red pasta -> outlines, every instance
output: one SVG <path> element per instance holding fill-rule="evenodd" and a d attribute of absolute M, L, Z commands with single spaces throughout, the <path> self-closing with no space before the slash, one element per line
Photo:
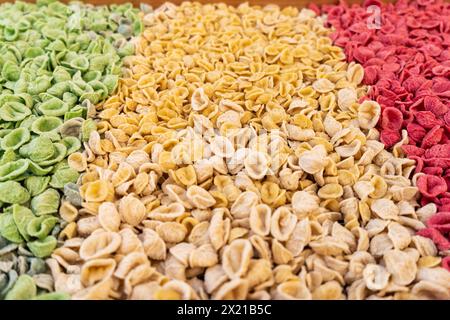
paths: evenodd
<path fill-rule="evenodd" d="M 413 1 L 401 0 L 394 4 L 384 4 L 376 0 L 370 0 L 361 5 L 348 6 L 344 1 L 337 5 L 325 5 L 322 9 L 328 16 L 328 23 L 337 30 L 332 36 L 333 41 L 344 49 L 349 61 L 353 60 L 363 65 L 365 70 L 364 83 L 371 86 L 369 98 L 378 101 L 382 108 L 382 114 L 378 126 L 381 132 L 380 139 L 389 149 L 402 139 L 401 130 L 408 130 L 409 143 L 402 148 L 408 157 L 417 161 L 416 171 L 424 174 L 417 179 L 417 185 L 422 195 L 421 205 L 432 202 L 437 205 L 439 213 L 428 221 L 426 229 L 421 230 L 419 234 L 431 238 L 442 251 L 450 249 L 449 217 L 450 213 L 450 30 L 450 4 L 440 0 L 419 0 Z M 450 270 L 450 262 L 447 257 L 443 262 L 443 266 Z M 380 10 L 374 12 L 372 5 L 377 6 Z M 379 25 L 373 24 L 378 19 Z"/>

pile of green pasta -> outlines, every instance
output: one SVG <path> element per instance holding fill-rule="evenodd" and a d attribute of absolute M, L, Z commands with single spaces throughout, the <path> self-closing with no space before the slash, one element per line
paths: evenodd
<path fill-rule="evenodd" d="M 96 6 L 75 2 L 66 5 L 52 0 L 38 0 L 35 4 L 22 2 L 7 3 L 0 6 L 0 299 L 67 299 L 67 295 L 52 292 L 53 283 L 44 261 L 58 245 L 58 233 L 64 228 L 64 223 L 57 216 L 59 205 L 63 198 L 77 205 L 81 203 L 75 186 L 80 174 L 68 166 L 66 157 L 80 149 L 92 130 L 96 130 L 96 123 L 88 118 L 96 104 L 102 101 L 115 90 L 118 83 L 123 57 L 133 54 L 133 46 L 130 40 L 141 32 L 142 24 L 138 10 L 133 8 L 131 4 L 104 6 Z"/>

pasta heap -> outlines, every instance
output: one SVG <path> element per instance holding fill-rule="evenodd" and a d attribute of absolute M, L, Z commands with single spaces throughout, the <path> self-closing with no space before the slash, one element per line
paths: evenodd
<path fill-rule="evenodd" d="M 450 298 L 450 274 L 441 267 L 437 249 L 431 240 L 414 234 L 423 227 L 425 219 L 437 211 L 434 203 L 418 208 L 414 160 L 404 159 L 401 146 L 407 143 L 406 131 L 391 153 L 385 150 L 375 126 L 380 116 L 379 103 L 365 99 L 366 88 L 360 85 L 365 72 L 359 64 L 346 63 L 343 51 L 332 44 L 322 19 L 309 9 L 241 6 L 236 8 L 222 4 L 206 5 L 186 2 L 178 6 L 167 4 L 144 17 L 145 30 L 136 42 L 136 55 L 125 59 L 127 69 L 116 94 L 97 106 L 97 131 L 91 131 L 84 151 L 71 153 L 68 160 L 70 168 L 80 173 L 81 206 L 64 200 L 60 212 L 61 216 L 71 228 L 66 241 L 47 261 L 55 280 L 55 289 L 78 299 L 399 299 Z"/>
<path fill-rule="evenodd" d="M 58 233 L 62 241 L 72 227 L 57 217 L 61 197 L 76 203 L 76 190 L 71 190 L 80 174 L 69 166 L 66 159 L 79 150 L 91 131 L 96 130 L 96 124 L 92 119 L 84 120 L 95 111 L 94 104 L 104 100 L 116 89 L 121 68 L 121 58 L 134 52 L 134 46 L 127 40 L 138 33 L 142 27 L 137 10 L 128 5 L 105 7 L 95 7 L 78 3 L 67 5 L 53 1 L 37 1 L 36 5 L 23 2 L 1 4 L 0 9 L 0 204 L 1 208 L 0 221 L 0 299 L 27 299 L 48 291 L 53 291 L 53 282 L 43 259 L 49 256 L 58 244 Z M 58 294 L 40 295 L 39 299 L 58 298 Z"/>
<path fill-rule="evenodd" d="M 369 96 L 377 100 L 382 107 L 382 115 L 379 123 L 380 139 L 388 148 L 401 139 L 400 130 L 407 129 L 409 142 L 402 147 L 407 156 L 417 162 L 416 171 L 423 173 L 416 182 L 421 195 L 420 204 L 435 203 L 439 212 L 426 221 L 427 228 L 419 231 L 420 235 L 430 238 L 443 253 L 442 266 L 450 271 L 450 99 L 450 50 L 449 31 L 442 28 L 450 19 L 450 3 L 441 0 L 419 1 L 398 0 L 394 5 L 369 1 L 361 6 L 349 6 L 342 2 L 335 6 L 323 6 L 323 12 L 327 14 L 328 23 L 337 30 L 332 36 L 334 43 L 343 47 L 347 56 L 361 63 L 365 69 L 364 83 L 371 85 Z M 366 24 L 367 17 L 365 5 L 376 4 L 379 8 L 382 27 L 377 30 L 371 30 Z"/>

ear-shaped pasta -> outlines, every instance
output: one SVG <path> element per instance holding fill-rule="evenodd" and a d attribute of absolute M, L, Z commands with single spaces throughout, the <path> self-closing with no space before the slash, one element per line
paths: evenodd
<path fill-rule="evenodd" d="M 251 151 L 245 159 L 244 162 L 244 166 L 247 174 L 252 178 L 256 180 L 263 179 L 266 175 L 269 169 L 269 163 L 268 156 L 262 152 L 255 151 Z"/>
<path fill-rule="evenodd" d="M 371 129 L 377 124 L 380 117 L 381 112 L 381 108 L 379 104 L 376 102 L 367 100 L 360 104 L 360 105 L 358 109 L 358 117 L 359 123 L 361 128 L 366 129 Z"/>
<path fill-rule="evenodd" d="M 226 137 L 222 136 L 216 136 L 211 140 L 210 145 L 211 151 L 216 155 L 223 158 L 229 158 L 234 154 L 235 150 L 233 145 L 230 140 Z"/>
<path fill-rule="evenodd" d="M 396 250 L 389 250 L 384 254 L 383 259 L 385 263 L 387 271 L 392 275 L 392 279 L 396 285 L 407 285 L 411 283 L 416 278 L 417 270 L 417 265 L 415 259 L 404 251 Z"/>
<path fill-rule="evenodd" d="M 349 251 L 349 247 L 347 243 L 338 240 L 333 237 L 326 236 L 318 240 L 310 241 L 309 245 L 313 250 L 315 252 L 319 254 L 326 255 L 331 255 L 333 256 L 341 254 L 344 252 L 348 252 Z"/>
<path fill-rule="evenodd" d="M 188 188 L 186 195 L 189 200 L 192 204 L 194 206 L 197 208 L 202 209 L 206 209 L 209 207 L 213 206 L 216 202 L 209 192 L 199 186 L 193 185 Z"/>
<path fill-rule="evenodd" d="M 172 203 L 166 206 L 162 205 L 158 207 L 151 211 L 148 215 L 149 218 L 160 221 L 172 221 L 177 219 L 185 214 L 185 208 L 182 204 L 178 203 Z"/>
<path fill-rule="evenodd" d="M 186 267 L 183 263 L 173 256 L 169 255 L 167 259 L 165 259 L 164 264 L 164 274 L 169 277 L 175 279 L 186 281 Z"/>
<path fill-rule="evenodd" d="M 272 209 L 265 204 L 259 204 L 252 207 L 250 213 L 249 221 L 251 230 L 256 234 L 262 236 L 266 236 L 270 233 L 271 225 Z"/>
<path fill-rule="evenodd" d="M 334 118 L 328 114 L 327 115 L 324 120 L 323 124 L 326 132 L 330 137 L 332 137 L 341 130 L 342 130 L 342 126 L 340 122 L 339 122 Z"/>
<path fill-rule="evenodd" d="M 35 282 L 31 276 L 24 274 L 18 277 L 14 285 L 5 296 L 5 300 L 26 300 L 31 299 L 35 297 L 37 293 L 37 288 Z"/>
<path fill-rule="evenodd" d="M 204 281 L 206 290 L 209 294 L 213 292 L 224 283 L 226 282 L 228 278 L 223 269 L 221 265 L 220 264 L 212 267 L 207 268 L 205 272 Z"/>
<path fill-rule="evenodd" d="M 64 159 L 67 154 L 67 149 L 65 145 L 61 143 L 54 143 L 53 145 L 54 149 L 54 152 L 51 158 L 38 162 L 37 164 L 42 167 L 53 165 L 59 163 Z"/>
<path fill-rule="evenodd" d="M 129 195 L 119 200 L 119 212 L 121 217 L 123 221 L 133 226 L 137 226 L 146 216 L 146 209 L 143 203 L 138 199 L 131 195 Z"/>
<path fill-rule="evenodd" d="M 150 264 L 145 264 L 145 263 L 136 267 L 128 273 L 124 280 L 124 292 L 127 296 L 131 295 L 132 292 L 134 287 L 140 283 L 147 281 L 150 277 L 154 274 L 155 270 L 154 268 L 150 267 Z"/>
<path fill-rule="evenodd" d="M 127 157 L 126 162 L 132 166 L 135 170 L 138 170 L 140 166 L 146 163 L 150 162 L 149 155 L 144 151 L 140 150 L 136 150 L 136 151 L 131 152 L 131 154 Z"/>
<path fill-rule="evenodd" d="M 84 154 L 83 154 L 79 152 L 75 152 L 75 153 L 70 154 L 68 158 L 68 163 L 71 168 L 79 172 L 82 172 L 86 170 L 87 166 L 87 160 Z"/>
<path fill-rule="evenodd" d="M 29 224 L 35 217 L 31 211 L 31 210 L 23 206 L 17 205 L 13 205 L 12 208 L 12 215 L 14 222 L 15 225 L 20 234 L 26 241 L 30 241 L 30 236 L 27 230 L 27 228 Z M 2 233 L 0 229 L 0 234 Z M 11 227 L 13 227 L 12 224 Z"/>
<path fill-rule="evenodd" d="M 230 235 L 231 226 L 231 222 L 229 218 L 224 217 L 224 211 L 220 210 L 221 209 L 217 209 L 213 211 L 213 215 L 211 219 L 210 224 L 208 231 L 209 236 L 211 243 L 215 250 L 218 250 L 224 246 L 228 240 Z"/>
<path fill-rule="evenodd" d="M 129 164 L 126 162 L 121 162 L 118 168 L 114 173 L 111 179 L 111 181 L 114 187 L 116 187 L 124 183 L 135 176 L 134 168 Z"/>
<path fill-rule="evenodd" d="M 113 285 L 113 278 L 108 278 L 92 286 L 76 292 L 72 295 L 72 299 L 77 300 L 103 300 L 108 299 Z"/>
<path fill-rule="evenodd" d="M 88 141 L 90 136 L 91 132 L 93 132 L 97 129 L 97 125 L 95 121 L 91 119 L 86 119 L 88 120 L 84 120 L 81 125 L 81 137 L 83 142 L 84 142 Z"/>
<path fill-rule="evenodd" d="M 99 258 L 103 258 L 107 257 L 114 252 L 120 247 L 122 239 L 119 234 L 111 232 L 103 231 L 99 231 L 101 232 L 94 233 L 84 240 L 80 248 L 79 253 L 81 258 L 85 260 L 90 260 Z"/>
<path fill-rule="evenodd" d="M 375 187 L 369 182 L 371 181 L 359 181 L 354 184 L 353 188 L 356 193 L 361 200 L 366 200 L 369 196 L 371 194 L 375 191 Z"/>
<path fill-rule="evenodd" d="M 340 198 L 343 194 L 343 189 L 341 185 L 336 183 L 330 183 L 332 184 L 327 184 L 318 190 L 318 193 L 317 193 L 320 198 L 327 199 L 336 199 Z"/>
<path fill-rule="evenodd" d="M 190 267 L 194 268 L 199 267 L 210 267 L 217 264 L 219 260 L 216 251 L 212 246 L 211 244 L 205 244 L 195 249 L 190 253 L 189 258 L 189 263 Z"/>
<path fill-rule="evenodd" d="M 27 128 L 24 128 L 20 127 L 18 128 L 13 130 L 5 136 L 3 138 L 1 141 L 1 148 L 4 150 L 15 150 L 21 147 L 21 146 L 29 141 L 31 136 Z"/>
<path fill-rule="evenodd" d="M 292 253 L 294 257 L 296 257 L 301 254 L 305 247 L 311 240 L 312 232 L 309 220 L 308 218 L 298 221 L 291 235 L 286 243 L 286 248 Z"/>
<path fill-rule="evenodd" d="M 23 238 L 22 238 L 19 230 L 14 220 L 13 214 L 9 213 L 3 213 L 0 217 L 0 235 L 4 238 L 13 243 L 21 243 L 23 242 Z"/>
<path fill-rule="evenodd" d="M 1 107 L 0 108 L 0 119 L 4 120 L 5 121 L 16 122 L 24 119 L 31 114 L 31 112 L 29 108 L 25 105 L 19 102 L 17 102 L 11 101 L 6 103 Z"/>
<path fill-rule="evenodd" d="M 31 131 L 40 136 L 47 137 L 53 140 L 58 140 L 59 136 L 58 132 L 60 127 L 64 123 L 60 118 L 52 116 L 43 116 L 38 118 L 32 123 L 31 127 Z"/>
<path fill-rule="evenodd" d="M 276 300 L 312 300 L 312 295 L 306 285 L 300 281 L 288 281 L 278 285 L 272 297 Z"/>
<path fill-rule="evenodd" d="M 337 96 L 337 103 L 341 110 L 346 111 L 344 110 L 349 110 L 353 104 L 357 102 L 357 95 L 356 91 L 352 88 L 343 88 L 338 91 Z"/>
<path fill-rule="evenodd" d="M 317 173 L 325 168 L 328 162 L 326 150 L 323 145 L 318 145 L 314 147 L 309 151 L 306 151 L 301 154 L 299 158 L 299 164 L 302 170 L 308 173 L 313 174 Z"/>
<path fill-rule="evenodd" d="M 195 299 L 195 294 L 191 286 L 183 281 L 175 280 L 171 280 L 163 285 L 160 291 L 155 292 L 155 299 L 166 300 L 172 299 L 173 300 L 188 300 Z"/>
<path fill-rule="evenodd" d="M 105 152 L 102 147 L 101 142 L 100 134 L 96 131 L 91 131 L 88 142 L 88 145 L 91 151 L 96 155 L 103 155 L 106 153 Z"/>
<path fill-rule="evenodd" d="M 222 265 L 225 272 L 231 280 L 233 279 L 241 277 L 245 275 L 248 269 L 250 261 L 253 255 L 253 251 L 251 243 L 247 240 L 243 239 L 236 239 L 232 243 L 226 247 L 224 249 L 222 256 Z"/>
<path fill-rule="evenodd" d="M 0 182 L 0 201 L 4 203 L 17 204 L 21 204 L 26 202 L 30 199 L 30 195 L 26 188 L 22 187 L 18 182 L 14 181 L 7 181 L 5 182 Z"/>
<path fill-rule="evenodd" d="M 335 149 L 338 154 L 343 158 L 347 158 L 353 156 L 355 156 L 360 150 L 362 145 L 360 140 L 355 139 L 355 140 L 350 143 L 351 144 L 336 147 Z"/>
<path fill-rule="evenodd" d="M 62 116 L 69 110 L 69 106 L 61 100 L 57 98 L 52 98 L 42 103 L 37 107 L 40 112 L 46 116 Z"/>
<path fill-rule="evenodd" d="M 286 264 L 290 262 L 293 258 L 293 254 L 276 239 L 272 240 L 271 252 L 272 250 L 273 261 L 277 264 Z"/>
<path fill-rule="evenodd" d="M 312 85 L 313 89 L 318 92 L 321 93 L 325 93 L 329 92 L 333 90 L 335 86 L 336 85 L 329 80 L 325 78 L 323 78 L 316 80 Z"/>
<path fill-rule="evenodd" d="M 343 289 L 340 283 L 336 281 L 330 281 L 323 284 L 321 285 L 313 291 L 312 298 L 315 300 L 338 300 L 343 298 L 342 289 Z"/>
<path fill-rule="evenodd" d="M 272 273 L 270 261 L 266 259 L 252 259 L 250 262 L 248 271 L 246 277 L 249 283 L 249 287 L 253 288 L 253 287 L 261 285 L 271 281 L 272 277 Z"/>
<path fill-rule="evenodd" d="M 121 256 L 122 255 L 126 255 L 132 252 L 143 252 L 143 248 L 142 243 L 140 240 L 138 236 L 132 229 L 127 227 L 128 228 L 123 228 L 119 233 L 121 239 L 121 243 L 119 248 L 117 251 L 117 255 Z"/>
<path fill-rule="evenodd" d="M 372 202 L 370 209 L 371 208 L 372 212 L 373 212 L 379 217 L 386 220 L 388 219 L 397 220 L 398 218 L 399 213 L 399 209 L 392 200 L 386 199 L 377 199 Z"/>
<path fill-rule="evenodd" d="M 258 195 L 254 192 L 250 191 L 247 191 L 240 194 L 231 207 L 230 211 L 232 215 L 236 218 L 245 218 L 249 216 L 251 209 L 252 208 L 256 205 L 257 205 L 259 199 Z"/>
<path fill-rule="evenodd" d="M 44 239 L 51 231 L 58 221 L 59 220 L 55 217 L 49 216 L 41 216 L 43 217 L 39 217 L 30 219 L 30 220 L 26 226 L 26 231 L 29 236 L 35 237 L 39 239 Z"/>
<path fill-rule="evenodd" d="M 69 183 L 64 186 L 64 195 L 65 197 L 71 204 L 76 206 L 81 207 L 82 203 L 82 197 L 81 197 L 78 185 L 77 185 L 73 183 Z"/>
<path fill-rule="evenodd" d="M 169 249 L 170 254 L 178 260 L 185 266 L 188 267 L 189 265 L 189 259 L 191 255 L 191 253 L 197 248 L 192 244 L 184 242 L 183 242 L 178 244 L 177 244 Z M 198 262 L 198 258 L 202 258 L 198 256 L 198 251 L 195 258 L 194 256 L 194 260 Z"/>
<path fill-rule="evenodd" d="M 166 245 L 157 232 L 151 229 L 145 228 L 142 235 L 142 242 L 144 250 L 148 257 L 153 260 L 166 260 Z"/>
<path fill-rule="evenodd" d="M 388 226 L 388 236 L 391 240 L 393 244 L 395 249 L 403 250 L 404 249 L 410 245 L 411 241 L 412 241 L 410 232 L 407 228 L 396 222 L 391 222 Z"/>
<path fill-rule="evenodd" d="M 271 218 L 271 225 L 270 230 L 273 237 L 279 241 L 284 241 L 288 240 L 293 231 L 295 227 L 297 222 L 297 218 L 291 211 L 291 210 L 286 207 L 281 207 L 276 209 L 273 214 Z"/>
<path fill-rule="evenodd" d="M 18 178 L 24 174 L 28 169 L 30 165 L 30 161 L 26 159 L 18 159 L 20 160 L 10 162 L 2 165 L 0 167 L 0 181 L 4 181 L 13 180 Z"/>
<path fill-rule="evenodd" d="M 85 287 L 89 287 L 95 284 L 111 277 L 113 274 L 116 267 L 116 261 L 113 259 L 95 259 L 88 261 L 82 266 L 80 275 L 81 277 L 81 281 Z"/>
<path fill-rule="evenodd" d="M 32 139 L 29 143 L 25 145 L 20 148 L 19 152 L 22 156 L 26 157 L 35 162 L 38 163 L 48 160 L 54 157 L 56 150 L 51 139 L 45 136 L 41 136 Z"/>
<path fill-rule="evenodd" d="M 201 111 L 208 107 L 209 103 L 209 99 L 207 95 L 205 93 L 204 89 L 200 87 L 196 89 L 192 95 L 191 102 L 191 106 L 194 111 Z"/>
<path fill-rule="evenodd" d="M 320 199 L 316 196 L 308 192 L 304 191 L 298 191 L 293 194 L 291 202 L 294 210 L 298 218 L 303 218 L 309 214 L 313 214 L 319 209 L 319 205 Z"/>
<path fill-rule="evenodd" d="M 103 180 L 99 180 L 92 182 L 90 182 L 82 186 L 82 190 L 84 189 L 84 192 L 82 191 L 82 195 L 85 200 L 91 202 L 99 202 L 111 200 L 114 194 L 114 189 L 110 182 Z"/>
<path fill-rule="evenodd" d="M 75 137 L 69 136 L 65 137 L 60 141 L 63 143 L 67 150 L 66 154 L 69 155 L 75 152 L 81 148 L 81 143 L 79 139 Z"/>
<path fill-rule="evenodd" d="M 188 187 L 196 184 L 197 182 L 197 178 L 195 170 L 193 166 L 191 165 L 176 170 L 175 174 L 177 178 L 183 185 Z"/>
<path fill-rule="evenodd" d="M 156 227 L 156 231 L 161 238 L 165 241 L 171 243 L 177 243 L 182 242 L 185 238 L 188 232 L 187 228 L 182 224 L 174 222 L 166 222 L 161 224 Z"/>
<path fill-rule="evenodd" d="M 38 216 L 52 214 L 58 212 L 58 208 L 60 203 L 60 197 L 59 192 L 54 189 L 48 189 L 36 196 L 31 200 L 31 208 L 34 214 Z"/>
<path fill-rule="evenodd" d="M 45 239 L 32 241 L 27 243 L 27 247 L 28 247 L 35 257 L 44 258 L 50 256 L 52 252 L 53 252 L 57 245 L 57 239 L 52 236 L 48 236 L 44 238 Z"/>
<path fill-rule="evenodd" d="M 248 294 L 249 286 L 248 281 L 243 279 L 234 279 L 224 284 L 214 293 L 212 298 L 215 300 L 245 300 Z"/>
<path fill-rule="evenodd" d="M 137 252 L 133 252 L 131 253 L 130 253 L 121 260 L 117 267 L 116 271 L 114 272 L 114 276 L 115 276 L 120 279 L 125 279 L 130 272 L 135 268 L 141 265 L 151 266 L 149 261 L 144 253 Z"/>
<path fill-rule="evenodd" d="M 355 63 L 351 63 L 348 68 L 347 71 L 347 77 L 348 81 L 356 85 L 360 84 L 362 81 L 364 77 L 364 68 L 359 64 Z"/>
<path fill-rule="evenodd" d="M 109 202 L 105 202 L 100 205 L 100 206 L 98 210 L 98 220 L 101 226 L 107 231 L 115 232 L 119 231 L 119 229 L 121 222 L 121 218 L 119 213 L 114 203 Z"/>
<path fill-rule="evenodd" d="M 62 137 L 72 137 L 79 138 L 81 134 L 81 127 L 84 120 L 80 117 L 74 117 L 64 122 L 60 128 L 60 133 Z"/>
<path fill-rule="evenodd" d="M 390 275 L 383 266 L 374 264 L 367 264 L 364 269 L 363 274 L 364 280 L 366 285 L 368 289 L 375 291 L 381 291 L 387 287 Z"/>

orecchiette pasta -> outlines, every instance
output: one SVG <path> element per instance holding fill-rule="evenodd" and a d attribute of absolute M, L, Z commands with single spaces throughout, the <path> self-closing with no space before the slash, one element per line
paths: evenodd
<path fill-rule="evenodd" d="M 19 245 L 7 260 L 15 261 L 13 267 L 0 271 L 0 298 L 15 299 L 63 299 L 68 297 L 64 294 L 48 292 L 55 290 L 48 268 L 43 264 L 36 273 L 38 279 L 28 266 L 33 256 L 37 259 L 49 257 L 59 241 L 75 237 L 77 232 L 75 221 L 82 205 L 78 190 L 71 188 L 79 179 L 79 173 L 87 170 L 88 163 L 97 155 L 105 155 L 108 145 L 101 141 L 96 129 L 98 125 L 91 119 L 85 120 L 95 115 L 95 104 L 105 100 L 118 86 L 122 58 L 134 52 L 134 47 L 128 40 L 140 33 L 142 26 L 139 10 L 133 8 L 131 4 L 97 7 L 82 3 L 66 4 L 56 1 L 38 1 L 37 4 L 16 2 L 0 5 L 1 30 L 0 45 L 1 58 L 0 93 L 0 164 L 1 238 L 0 251 L 10 244 L 2 243 L 3 239 Z M 87 152 L 81 151 L 83 141 L 87 141 L 90 135 L 94 135 Z M 90 203 L 85 210 L 94 211 Z M 56 217 L 58 210 L 62 219 Z M 11 275 L 18 272 L 19 277 Z"/>
<path fill-rule="evenodd" d="M 76 223 L 79 240 L 68 239 L 52 257 L 54 276 L 76 278 L 81 287 L 76 298 L 167 299 L 327 299 L 404 298 L 406 293 L 427 298 L 435 287 L 438 297 L 444 297 L 443 276 L 432 260 L 439 253 L 431 244 L 412 235 L 421 218 L 428 215 L 427 209 L 417 212 L 416 188 L 411 177 L 416 163 L 384 150 L 376 126 L 381 110 L 377 102 L 362 99 L 367 89 L 360 85 L 365 73 L 360 65 L 346 62 L 342 50 L 331 44 L 330 32 L 312 10 L 269 6 L 262 9 L 243 4 L 238 7 L 185 2 L 179 6 L 166 4 L 144 16 L 145 31 L 135 42 L 136 55 L 125 59 L 126 70 L 115 95 L 95 107 L 98 132 L 86 128 L 84 158 L 74 155 L 69 159 L 76 169 L 86 168 L 80 179 L 81 209 L 69 220 Z M 9 237 L 21 236 L 14 228 Z M 433 270 L 419 275 L 424 267 Z"/>

